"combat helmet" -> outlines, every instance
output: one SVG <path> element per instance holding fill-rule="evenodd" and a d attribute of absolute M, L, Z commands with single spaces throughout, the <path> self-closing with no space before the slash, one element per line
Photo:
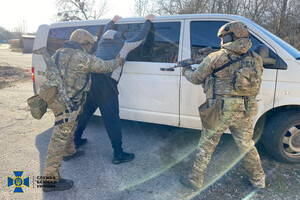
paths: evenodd
<path fill-rule="evenodd" d="M 249 34 L 247 26 L 243 23 L 238 21 L 234 21 L 227 23 L 220 28 L 217 35 L 218 37 L 222 38 L 222 40 L 223 44 L 237 40 L 235 39 L 244 38 L 249 38 Z"/>
<path fill-rule="evenodd" d="M 72 34 L 71 33 L 70 40 L 76 42 L 81 45 L 86 45 L 95 43 L 94 42 L 94 37 L 87 31 L 83 29 L 79 29 L 75 30 Z"/>

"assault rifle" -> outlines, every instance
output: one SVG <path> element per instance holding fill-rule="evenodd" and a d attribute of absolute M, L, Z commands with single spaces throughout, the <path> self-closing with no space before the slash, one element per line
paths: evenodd
<path fill-rule="evenodd" d="M 198 55 L 197 53 L 196 58 L 192 58 L 188 59 L 178 62 L 177 63 L 175 66 L 167 68 L 160 68 L 161 71 L 173 71 L 176 69 L 174 68 L 183 67 L 191 67 L 192 64 L 201 63 L 205 57 L 209 55 L 211 53 L 217 51 L 211 48 L 213 47 L 206 47 L 198 50 Z"/>

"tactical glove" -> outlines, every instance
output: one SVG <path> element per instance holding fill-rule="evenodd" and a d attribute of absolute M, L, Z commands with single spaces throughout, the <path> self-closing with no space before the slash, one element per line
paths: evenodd
<path fill-rule="evenodd" d="M 191 67 L 191 66 L 188 62 L 184 61 L 181 61 L 177 62 L 177 65 L 183 67 Z"/>
<path fill-rule="evenodd" d="M 189 66 L 183 67 L 182 71 L 182 75 L 185 76 L 186 69 L 187 70 L 191 70 L 192 72 L 192 68 L 189 64 Z"/>

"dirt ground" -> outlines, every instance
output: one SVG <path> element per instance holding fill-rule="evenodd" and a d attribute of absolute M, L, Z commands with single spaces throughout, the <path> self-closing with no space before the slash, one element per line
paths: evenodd
<path fill-rule="evenodd" d="M 270 157 L 260 142 L 257 147 L 261 157 L 263 167 L 267 175 L 266 188 L 258 190 L 250 186 L 247 179 L 241 162 L 235 165 L 232 164 L 234 159 L 238 156 L 238 150 L 234 143 L 233 138 L 229 135 L 224 135 L 213 156 L 212 161 L 208 167 L 205 183 L 209 186 L 201 192 L 193 193 L 187 189 L 183 189 L 184 193 L 184 198 L 198 200 L 211 200 L 220 199 L 224 200 L 241 199 L 246 200 L 250 199 L 255 200 L 300 200 L 300 164 L 291 164 L 279 162 Z M 1 151 L 6 152 L 1 158 L 2 162 L 0 165 L 2 170 L 1 178 L 5 178 L 9 170 L 15 170 L 10 168 L 14 164 L 9 160 L 36 157 L 40 156 L 36 152 L 35 147 L 24 143 L 20 143 L 14 136 L 21 138 L 23 142 L 27 142 L 27 138 L 34 140 L 36 135 L 52 127 L 53 117 L 49 111 L 45 117 L 49 120 L 42 124 L 35 126 L 36 122 L 30 117 L 29 111 L 22 99 L 26 98 L 30 93 L 31 88 L 25 90 L 23 95 L 23 88 L 19 89 L 25 81 L 27 86 L 31 79 L 30 68 L 24 69 L 20 67 L 10 66 L 10 64 L 0 65 L 0 87 L 1 98 L 5 98 L 1 100 L 0 105 L 1 109 L 0 113 L 1 119 L 0 127 L 1 145 Z M 177 158 L 171 156 L 175 149 L 181 148 L 185 145 L 191 144 L 196 145 L 200 135 L 200 131 L 190 130 L 139 123 L 139 128 L 143 128 L 155 132 L 168 132 L 159 136 L 159 140 L 163 143 L 157 154 L 163 162 L 168 163 Z M 171 167 L 167 173 L 177 177 L 188 172 L 193 162 L 195 155 L 195 151 L 191 155 Z M 124 199 L 138 199 L 134 197 L 135 193 L 142 193 L 139 189 L 131 191 L 127 191 L 127 197 L 125 194 Z M 7 88 L 13 86 L 21 93 L 14 99 Z M 30 159 L 25 159 L 26 166 L 39 166 L 38 161 Z M 132 122 L 125 122 L 124 129 L 134 129 Z M 42 192 L 33 193 L 34 199 L 43 199 Z M 15 143 L 17 148 L 8 150 L 5 145 Z M 1 179 L 1 187 L 6 188 L 4 179 Z M 11 196 L 4 195 L 0 199 L 10 199 Z M 37 167 L 32 173 L 39 171 L 39 167 Z M 152 137 L 158 136 L 153 133 Z M 13 100 L 9 102 L 6 98 Z M 144 199 L 155 199 L 154 197 Z M 27 134 L 28 130 L 32 133 Z M 26 110 L 26 116 L 23 115 Z M 10 151 L 9 155 L 6 151 Z M 157 180 L 161 180 L 158 176 Z M 26 132 L 23 128 L 26 127 Z M 177 199 L 173 197 L 170 199 Z"/>
<path fill-rule="evenodd" d="M 4 66 L 7 64 L 1 64 L 0 62 L 0 89 L 4 89 L 3 88 L 12 86 L 19 83 L 31 81 L 31 74 L 29 70 L 27 69 L 17 68 L 19 67 Z"/>
<path fill-rule="evenodd" d="M 0 44 L 0 89 L 4 89 L 3 88 L 12 86 L 18 83 L 26 82 L 31 80 L 31 59 L 32 55 L 30 54 L 24 54 L 20 52 L 13 52 L 9 49 L 9 45 L 5 44 Z"/>

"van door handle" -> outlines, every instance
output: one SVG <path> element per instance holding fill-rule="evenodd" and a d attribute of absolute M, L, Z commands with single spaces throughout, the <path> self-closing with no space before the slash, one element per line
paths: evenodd
<path fill-rule="evenodd" d="M 160 68 L 160 71 L 175 71 L 174 67 L 167 66 L 166 68 Z"/>

